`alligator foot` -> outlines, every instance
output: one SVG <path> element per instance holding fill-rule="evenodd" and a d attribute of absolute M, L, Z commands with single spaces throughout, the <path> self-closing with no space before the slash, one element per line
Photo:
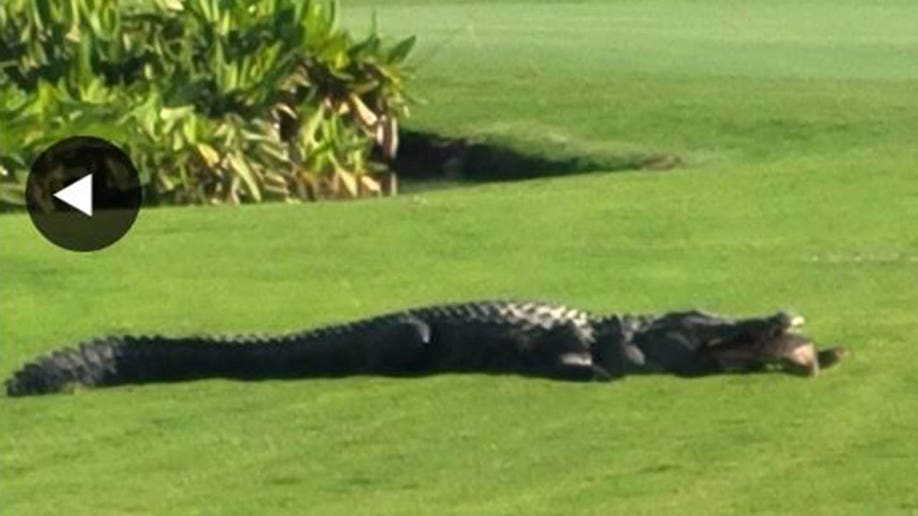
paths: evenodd
<path fill-rule="evenodd" d="M 614 379 L 613 375 L 600 366 L 594 364 L 589 353 L 565 353 L 559 357 L 559 362 L 554 365 L 542 368 L 537 372 L 537 376 L 542 376 L 555 379 L 578 381 L 610 381 Z"/>

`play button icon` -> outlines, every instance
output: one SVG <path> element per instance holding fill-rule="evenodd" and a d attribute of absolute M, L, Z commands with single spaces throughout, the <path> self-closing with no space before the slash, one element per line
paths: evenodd
<path fill-rule="evenodd" d="M 57 198 L 86 215 L 91 217 L 93 213 L 92 174 L 87 175 L 61 190 L 54 193 L 54 197 Z"/>
<path fill-rule="evenodd" d="M 113 244 L 126 234 L 136 219 L 142 200 L 142 190 L 137 172 L 127 156 L 121 149 L 102 139 L 91 137 L 75 137 L 57 142 L 44 151 L 32 165 L 26 187 L 27 208 L 33 223 L 40 233 L 56 245 L 74 251 L 94 251 Z"/>

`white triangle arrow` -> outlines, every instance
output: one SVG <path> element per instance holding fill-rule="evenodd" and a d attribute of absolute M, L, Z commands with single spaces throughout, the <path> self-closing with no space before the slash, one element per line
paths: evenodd
<path fill-rule="evenodd" d="M 54 193 L 53 196 L 59 199 L 70 206 L 91 217 L 93 214 L 93 193 L 92 189 L 93 183 L 93 174 L 88 174 L 77 181 Z"/>

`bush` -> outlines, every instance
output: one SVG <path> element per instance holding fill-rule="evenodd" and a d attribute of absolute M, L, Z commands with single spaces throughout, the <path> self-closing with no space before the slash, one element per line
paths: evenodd
<path fill-rule="evenodd" d="M 375 29 L 360 41 L 339 27 L 335 2 L 287 0 L 155 0 L 131 9 L 113 0 L 7 0 L 0 9 L 0 119 L 5 135 L 0 138 L 0 167 L 7 178 L 0 194 L 0 202 L 22 202 L 21 186 L 30 162 L 51 142 L 77 134 L 92 134 L 113 140 L 134 159 L 152 202 L 193 203 L 229 203 L 349 197 L 383 193 L 379 176 L 397 150 L 398 120 L 408 115 L 403 64 L 414 44 L 413 36 L 390 45 L 383 42 Z"/>

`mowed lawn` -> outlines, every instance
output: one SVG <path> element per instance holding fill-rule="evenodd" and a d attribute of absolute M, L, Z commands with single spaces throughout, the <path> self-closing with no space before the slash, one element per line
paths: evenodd
<path fill-rule="evenodd" d="M 414 127 L 499 138 L 535 152 L 567 151 L 592 155 L 651 152 L 678 153 L 687 163 L 677 170 L 589 174 L 443 190 L 377 201 L 228 208 L 153 209 L 142 212 L 134 230 L 114 248 L 88 256 L 60 251 L 43 241 L 24 216 L 0 216 L 3 377 L 34 355 L 100 333 L 285 331 L 423 304 L 491 297 L 544 298 L 600 312 L 653 312 L 691 307 L 747 316 L 790 307 L 808 316 L 807 332 L 822 343 L 846 343 L 853 351 L 850 360 L 813 381 L 773 374 L 687 380 L 660 376 L 584 385 L 519 378 L 457 375 L 408 380 L 364 378 L 243 383 L 221 380 L 110 389 L 0 401 L 3 514 L 538 514 L 917 513 L 918 385 L 913 352 L 918 316 L 918 180 L 915 176 L 918 74 L 918 4 L 852 2 L 675 2 L 455 2 L 379 2 L 376 10 L 385 33 L 419 35 L 417 90 L 429 103 L 415 109 Z M 365 27 L 374 2 L 344 2 L 347 23 Z"/>

